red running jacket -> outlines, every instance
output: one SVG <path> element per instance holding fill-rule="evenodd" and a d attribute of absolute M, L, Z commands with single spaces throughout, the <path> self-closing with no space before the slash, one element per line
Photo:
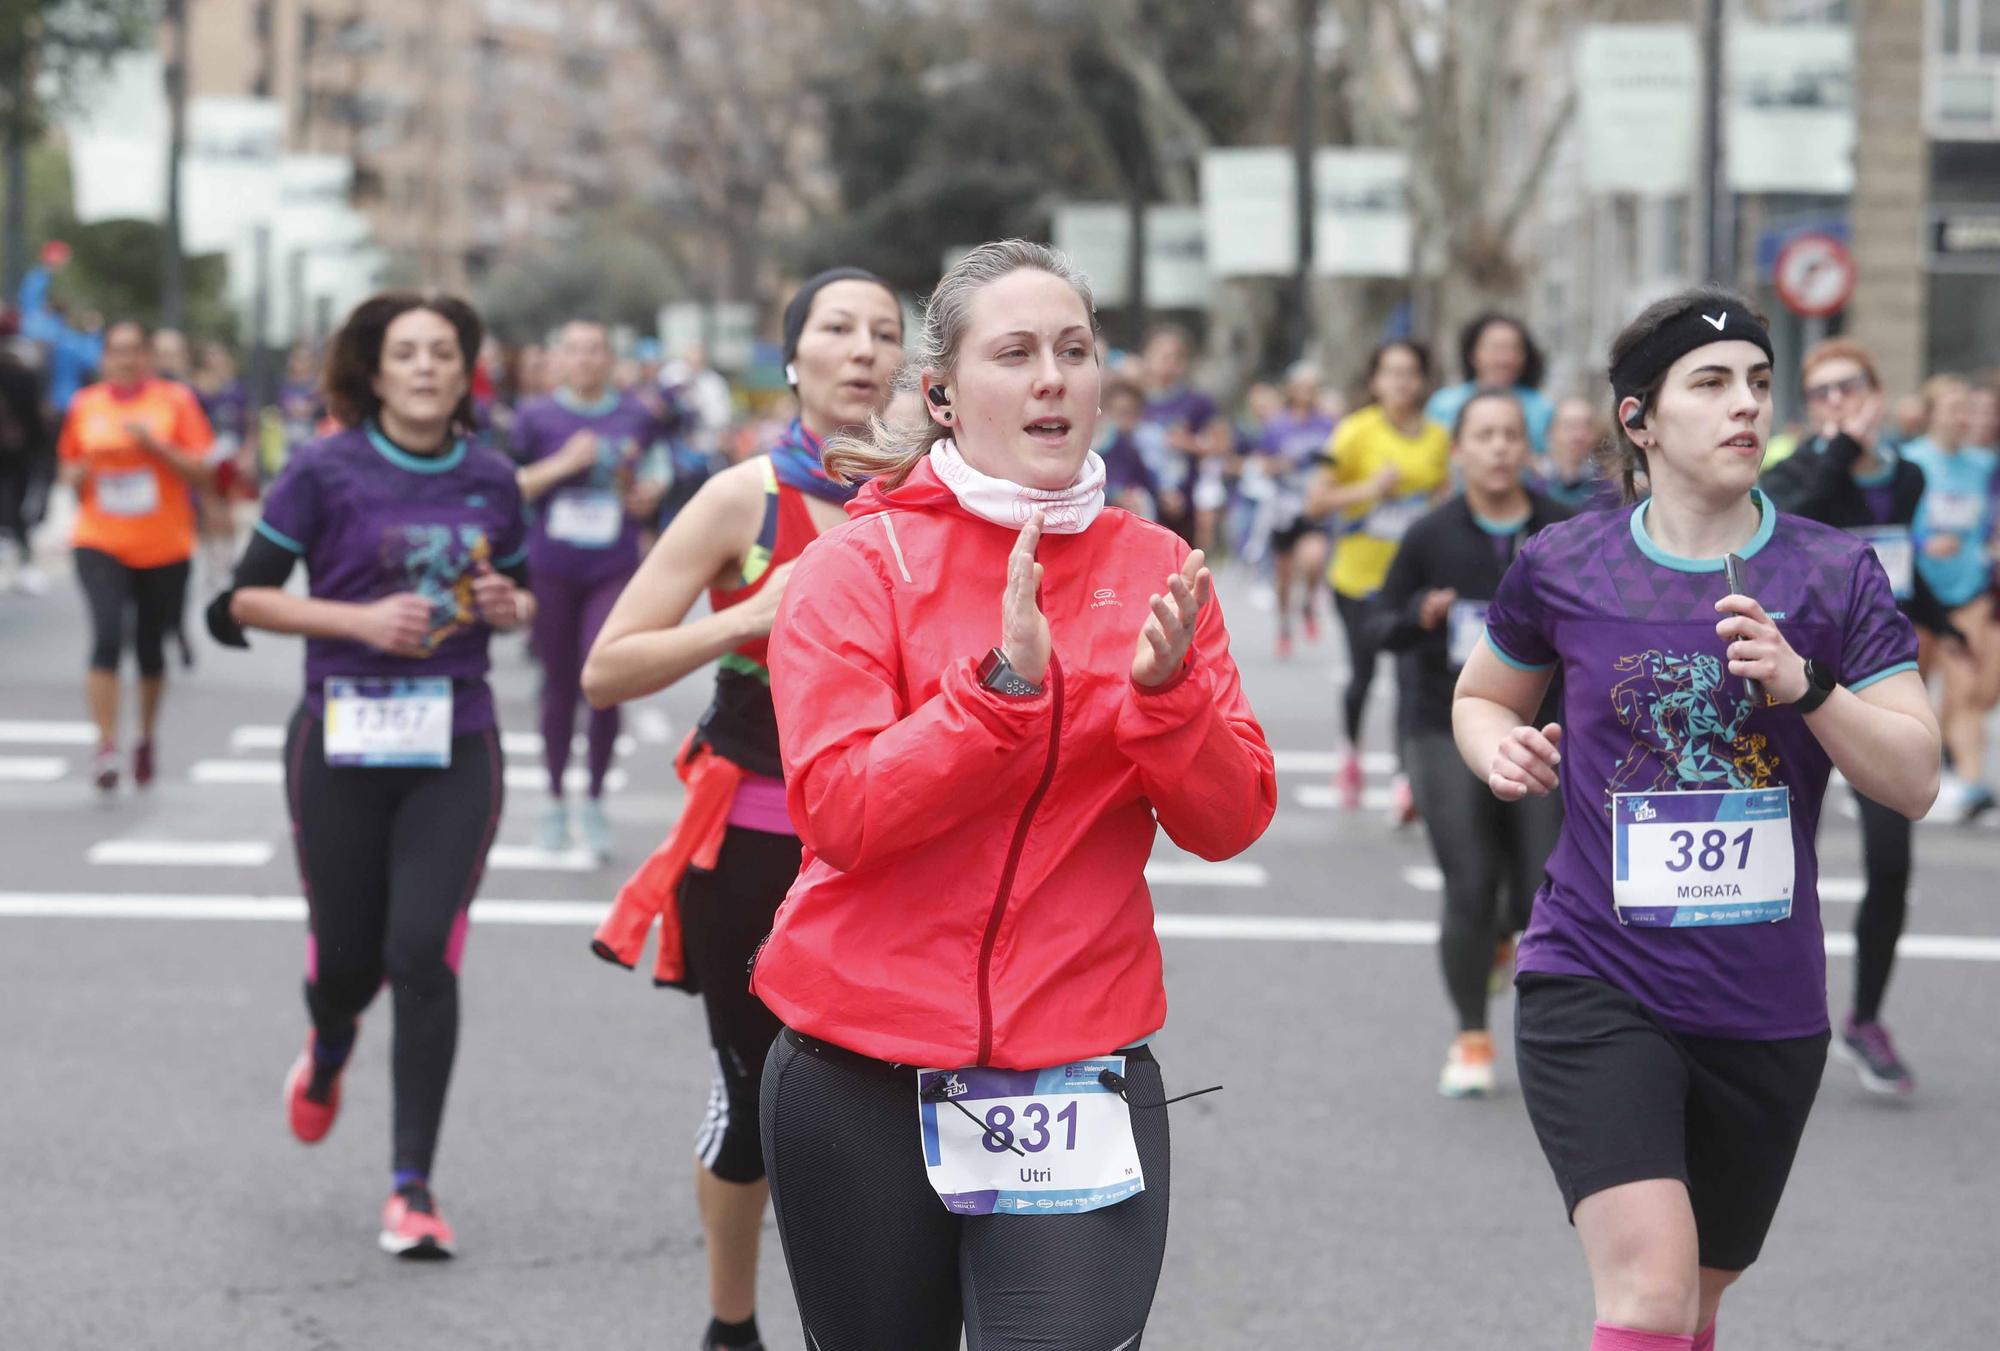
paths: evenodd
<path fill-rule="evenodd" d="M 1039 697 L 1008 699 L 978 686 L 976 668 L 1000 637 L 1001 594 L 1016 533 L 968 513 L 925 462 L 896 490 L 868 486 L 849 507 L 853 519 L 821 536 L 803 554 L 780 605 L 769 656 L 791 818 L 806 846 L 802 869 L 753 965 L 752 988 L 785 1023 L 806 1034 L 883 1061 L 933 1067 L 1044 1068 L 1121 1048 L 1160 1029 L 1167 1018 L 1161 959 L 1144 871 L 1159 824 L 1181 847 L 1212 861 L 1236 855 L 1260 837 L 1276 810 L 1274 758 L 1243 694 L 1218 602 L 1205 606 L 1183 674 L 1155 691 L 1137 688 L 1128 674 L 1149 601 L 1189 552 L 1170 531 L 1109 508 L 1081 535 L 1044 535 L 1037 551 L 1055 654 Z"/>

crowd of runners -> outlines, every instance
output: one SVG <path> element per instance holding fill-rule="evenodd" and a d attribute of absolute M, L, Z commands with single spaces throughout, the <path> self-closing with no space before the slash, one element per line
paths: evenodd
<path fill-rule="evenodd" d="M 226 349 L 121 319 L 78 330 L 26 291 L 0 369 L 0 582 L 36 594 L 65 556 L 90 620 L 82 699 L 97 730 L 96 791 L 154 784 L 172 648 L 304 638 L 303 683 L 285 740 L 285 791 L 308 908 L 304 1046 L 284 1079 L 288 1129 L 309 1145 L 334 1128 L 365 1009 L 389 987 L 393 1129 L 380 1246 L 405 1258 L 451 1256 L 458 1240 L 430 1186 L 458 1033 L 459 955 L 504 804 L 492 640 L 520 630 L 542 671 L 538 726 L 549 790 L 536 844 L 608 864 L 615 846 L 604 801 L 623 705 L 693 677 L 714 693 L 674 759 L 685 802 L 609 905 L 591 949 L 612 962 L 699 997 L 714 1053 L 692 1169 L 710 1282 L 704 1348 L 755 1348 L 760 1226 L 772 1207 L 809 1345 L 821 1350 L 1140 1345 L 1167 1243 L 1171 1120 L 1153 1040 L 1165 1021 L 1164 976 L 1143 869 L 1159 832 L 1197 857 L 1226 860 L 1255 843 L 1278 807 L 1274 761 L 1231 656 L 1215 576 L 1275 613 L 1279 660 L 1342 630 L 1344 687 L 1324 711 L 1339 806 L 1361 809 L 1365 715 L 1386 661 L 1397 825 L 1422 822 L 1442 873 L 1443 1095 L 1495 1093 L 1492 995 L 1513 988 L 1520 1090 L 1591 1270 L 1599 1351 L 1712 1348 L 1721 1295 L 1760 1255 L 1832 1046 L 1875 1092 L 1915 1091 L 1882 1015 L 1913 872 L 1913 819 L 1992 808 L 1984 730 L 2000 694 L 1996 553 L 2000 396 L 1979 380 L 1940 375 L 1893 418 L 1869 351 L 1837 338 L 1803 353 L 1803 425 L 1774 433 L 1773 340 L 1746 300 L 1709 286 L 1649 305 L 1601 356 L 1609 387 L 1551 398 L 1539 344 L 1517 318 L 1481 315 L 1441 354 L 1398 336 L 1350 364 L 1301 363 L 1244 392 L 1239 418 L 1203 389 L 1193 336 L 1165 325 L 1129 354 L 1104 341 L 1085 277 L 1048 247 L 1007 240 L 967 252 L 906 327 L 902 296 L 858 267 L 807 278 L 777 310 L 786 394 L 744 403 L 698 352 L 625 351 L 593 315 L 508 352 L 462 300 L 399 291 L 371 298 L 254 399 Z M 1833 772 L 1858 801 L 1866 868 L 1853 1007 L 1829 1020 L 1815 842 Z M 138 669 L 136 736 L 125 730 L 125 648 Z M 66 539 L 35 528 L 67 491 Z"/>

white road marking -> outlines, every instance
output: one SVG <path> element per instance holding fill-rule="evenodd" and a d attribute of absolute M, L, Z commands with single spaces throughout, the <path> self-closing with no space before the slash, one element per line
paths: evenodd
<path fill-rule="evenodd" d="M 0 892 L 0 918 L 300 922 L 306 914 L 301 896 L 230 894 L 148 895 L 125 893 Z M 1256 916 L 1170 913 L 1157 916 L 1157 929 L 1162 937 L 1428 947 L 1437 942 L 1438 925 L 1425 921 L 1293 916 Z M 595 926 L 604 916 L 608 903 L 589 901 L 481 899 L 475 902 L 471 915 L 479 923 L 521 926 Z M 1899 946 L 1900 957 L 1923 960 L 1958 960 L 2000 963 L 2000 936 L 1904 934 Z M 1851 934 L 1826 934 L 1825 949 L 1831 956 L 1852 956 L 1855 947 Z"/>
<path fill-rule="evenodd" d="M 1344 752 L 1308 750 L 1274 750 L 1275 771 L 1282 773 L 1308 773 L 1331 774 L 1337 770 L 1345 757 Z M 1384 775 L 1393 774 L 1399 767 L 1398 757 L 1390 752 L 1363 752 L 1362 765 L 1365 774 Z"/>
<path fill-rule="evenodd" d="M 41 720 L 0 720 L 0 744 L 22 744 L 94 747 L 97 743 L 97 732 L 92 723 L 81 721 Z"/>
<path fill-rule="evenodd" d="M 1865 891 L 1865 880 L 1851 877 L 1822 877 L 1819 882 L 1819 897 L 1822 903 L 1859 903 Z M 1424 892 L 1435 893 L 1442 890 L 1442 875 L 1439 869 L 1430 865 L 1416 865 L 1403 868 L 1401 874 L 1403 881 L 1412 888 Z"/>
<path fill-rule="evenodd" d="M 669 744 L 673 737 L 673 726 L 670 718 L 662 709 L 649 706 L 640 706 L 634 712 L 634 721 L 639 738 L 650 744 Z"/>
<path fill-rule="evenodd" d="M 284 768 L 281 762 L 268 760 L 236 760 L 208 759 L 195 762 L 189 769 L 190 782 L 203 785 L 277 785 L 283 782 Z"/>
<path fill-rule="evenodd" d="M 1269 883 L 1268 871 L 1261 865 L 1237 860 L 1217 862 L 1198 860 L 1155 860 L 1146 864 L 1145 877 L 1149 884 L 1171 886 L 1263 887 Z"/>
<path fill-rule="evenodd" d="M 1334 788 L 1328 783 L 1300 785 L 1293 790 L 1293 802 L 1298 806 L 1312 810 L 1327 811 L 1338 810 L 1338 799 Z M 1386 787 L 1364 787 L 1361 798 L 1362 810 L 1370 812 L 1386 812 L 1392 803 L 1392 791 Z"/>
<path fill-rule="evenodd" d="M 283 765 L 279 761 L 210 759 L 196 762 L 190 769 L 190 781 L 204 785 L 277 785 L 283 782 Z M 518 764 L 505 767 L 504 780 L 507 790 L 517 792 L 546 792 L 547 780 L 545 770 L 537 764 Z M 587 768 L 573 765 L 564 776 L 567 791 L 583 792 L 588 788 Z M 621 769 L 614 768 L 606 777 L 607 790 L 621 792 L 629 783 L 629 776 Z"/>
<path fill-rule="evenodd" d="M 58 781 L 68 772 L 69 762 L 61 756 L 0 756 L 0 782 L 18 782 L 41 783 Z"/>
<path fill-rule="evenodd" d="M 559 852 L 553 852 L 534 846 L 496 844 L 488 851 L 487 864 L 489 869 L 505 871 L 547 871 L 580 873 L 595 871 L 598 867 L 594 854 L 586 848 L 578 846 Z"/>
<path fill-rule="evenodd" d="M 270 862 L 276 850 L 269 841 L 204 841 L 130 838 L 100 841 L 91 845 L 86 859 L 92 865 L 260 867 Z"/>
<path fill-rule="evenodd" d="M 538 792 L 547 794 L 547 775 L 545 769 L 538 764 L 509 765 L 505 770 L 504 783 L 509 792 Z M 572 793 L 587 792 L 589 781 L 587 769 L 572 764 L 564 776 L 565 791 Z M 607 791 L 615 793 L 624 790 L 630 779 L 624 770 L 613 768 L 606 776 L 605 784 Z"/>
<path fill-rule="evenodd" d="M 283 750 L 286 728 L 271 724 L 247 724 L 233 728 L 230 738 L 230 749 L 234 754 Z M 538 732 L 502 732 L 502 748 L 504 755 L 538 759 L 543 753 L 543 739 Z M 622 758 L 635 753 L 638 741 L 629 734 L 621 734 L 615 743 L 614 754 Z M 572 754 L 587 754 L 587 741 L 581 733 L 572 742 Z"/>

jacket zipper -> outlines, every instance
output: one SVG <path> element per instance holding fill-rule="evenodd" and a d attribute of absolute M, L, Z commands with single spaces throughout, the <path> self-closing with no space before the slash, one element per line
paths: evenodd
<path fill-rule="evenodd" d="M 1064 685 L 1060 664 L 1052 650 L 1050 672 L 1053 677 L 1051 720 L 1048 751 L 1042 776 L 1029 798 L 1019 819 L 988 919 L 980 951 L 978 970 L 979 1038 L 975 1065 L 985 1065 L 990 1059 L 993 1035 L 990 966 L 999 928 L 1032 820 L 1053 779 L 1059 751 Z"/>

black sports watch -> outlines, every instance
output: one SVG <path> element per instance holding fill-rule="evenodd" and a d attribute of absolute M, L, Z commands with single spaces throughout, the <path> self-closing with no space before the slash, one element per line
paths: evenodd
<path fill-rule="evenodd" d="M 1809 714 L 1815 711 L 1826 701 L 1837 686 L 1837 682 L 1832 671 L 1812 658 L 1805 658 L 1803 664 L 1807 683 L 1805 693 L 1791 705 L 1802 714 Z"/>
<path fill-rule="evenodd" d="M 977 680 L 982 687 L 1007 697 L 1026 698 L 1041 695 L 1042 687 L 1027 680 L 1010 665 L 1000 647 L 996 646 L 985 657 L 978 669 Z"/>

